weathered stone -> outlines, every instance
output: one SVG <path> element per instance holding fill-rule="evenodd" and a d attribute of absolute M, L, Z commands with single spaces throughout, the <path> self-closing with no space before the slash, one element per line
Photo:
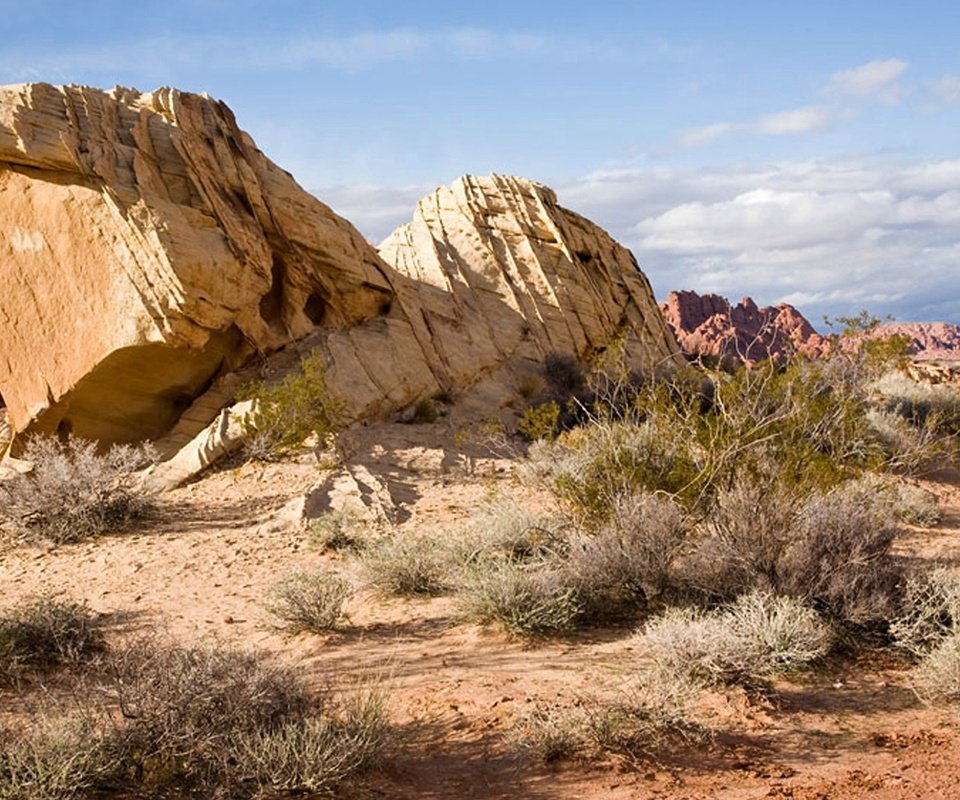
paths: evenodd
<path fill-rule="evenodd" d="M 164 88 L 148 95 L 119 88 L 109 93 L 84 87 L 35 84 L 0 88 L 0 394 L 14 430 L 62 431 L 112 441 L 155 437 L 165 431 L 208 382 L 256 352 L 271 351 L 314 330 L 317 324 L 347 326 L 379 314 L 394 296 L 378 256 L 355 229 L 301 189 L 292 178 L 265 158 L 236 123 L 227 106 L 206 97 Z"/>

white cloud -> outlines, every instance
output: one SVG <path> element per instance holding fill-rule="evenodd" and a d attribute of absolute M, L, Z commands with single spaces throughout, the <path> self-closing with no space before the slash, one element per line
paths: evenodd
<path fill-rule="evenodd" d="M 706 126 L 688 129 L 682 132 L 680 136 L 680 144 L 684 147 L 693 147 L 707 144 L 735 130 L 738 126 L 732 123 L 726 122 L 718 122 Z"/>
<path fill-rule="evenodd" d="M 960 75 L 946 75 L 930 84 L 930 88 L 939 99 L 949 105 L 957 103 L 960 99 Z"/>
<path fill-rule="evenodd" d="M 616 238 L 633 249 L 660 296 L 680 287 L 719 292 L 735 299 L 747 293 L 764 303 L 796 300 L 810 319 L 868 308 L 873 314 L 891 313 L 902 319 L 941 319 L 960 322 L 960 297 L 955 284 L 960 259 L 960 161 L 897 163 L 873 161 L 820 161 L 814 160 L 755 166 L 736 165 L 706 169 L 666 168 L 599 172 L 557 187 L 560 201 L 609 229 Z"/>
<path fill-rule="evenodd" d="M 788 135 L 808 133 L 821 130 L 829 125 L 832 121 L 832 117 L 828 109 L 821 106 L 805 106 L 762 116 L 756 123 L 755 128 L 760 133 L 775 135 Z"/>
<path fill-rule="evenodd" d="M 826 93 L 840 97 L 855 98 L 868 98 L 873 97 L 890 104 L 899 103 L 902 98 L 902 87 L 896 83 L 908 67 L 907 62 L 894 58 L 883 60 L 876 60 L 848 69 L 838 71 L 833 74 L 825 88 Z"/>

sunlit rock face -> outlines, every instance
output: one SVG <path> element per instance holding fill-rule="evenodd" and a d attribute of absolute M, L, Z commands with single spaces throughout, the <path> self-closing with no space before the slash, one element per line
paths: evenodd
<path fill-rule="evenodd" d="M 386 261 L 410 280 L 397 293 L 412 318 L 420 318 L 435 344 L 435 369 L 456 383 L 480 367 L 495 365 L 519 353 L 535 359 L 551 351 L 586 357 L 604 349 L 614 340 L 621 342 L 632 366 L 643 369 L 676 362 L 679 347 L 659 312 L 649 284 L 631 253 L 592 222 L 559 206 L 553 191 L 535 182 L 515 177 L 495 175 L 481 178 L 466 176 L 420 200 L 412 221 L 394 231 L 378 248 Z"/>
<path fill-rule="evenodd" d="M 650 367 L 678 362 L 679 347 L 657 310 L 650 287 L 630 253 L 592 223 L 560 207 L 549 188 L 512 177 L 464 178 L 420 201 L 412 222 L 395 231 L 377 252 L 354 227 L 313 197 L 259 151 L 225 105 L 207 97 L 165 88 L 149 93 L 33 84 L 0 88 L 0 406 L 12 432 L 53 432 L 113 442 L 154 439 L 170 432 L 189 439 L 233 399 L 230 381 L 217 380 L 257 357 L 296 343 L 326 358 L 329 391 L 343 399 L 352 418 L 386 413 L 425 396 L 464 389 L 498 369 L 539 362 L 551 350 L 587 358 L 617 341 L 632 366 Z"/>
<path fill-rule="evenodd" d="M 14 430 L 64 431 L 110 441 L 151 438 L 163 432 L 206 383 L 256 352 L 273 350 L 323 325 L 351 325 L 379 314 L 394 296 L 375 251 L 350 224 L 312 197 L 257 149 L 224 103 L 168 88 L 145 94 L 119 88 L 109 93 L 85 87 L 36 84 L 0 87 L 0 392 Z"/>

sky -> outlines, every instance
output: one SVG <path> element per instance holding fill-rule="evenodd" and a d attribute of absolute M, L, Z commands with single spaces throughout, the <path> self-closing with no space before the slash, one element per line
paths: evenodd
<path fill-rule="evenodd" d="M 166 84 L 225 100 L 264 152 L 375 242 L 411 217 L 418 198 L 464 174 L 518 174 L 552 186 L 563 206 L 589 217 L 633 250 L 661 299 L 674 288 L 753 297 L 760 303 L 793 302 L 812 320 L 866 310 L 878 316 L 960 323 L 960 4 L 956 0 L 789 2 L 598 0 L 427 2 L 419 0 L 228 0 L 0 2 L 0 84 L 39 81 L 152 89 Z"/>

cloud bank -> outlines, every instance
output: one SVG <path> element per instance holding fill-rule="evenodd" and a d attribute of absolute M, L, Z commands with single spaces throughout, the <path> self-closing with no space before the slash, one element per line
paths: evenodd
<path fill-rule="evenodd" d="M 892 314 L 900 320 L 942 320 L 960 323 L 960 298 L 956 292 L 960 251 L 960 161 L 896 162 L 861 160 L 818 160 L 694 169 L 677 167 L 600 171 L 573 180 L 551 182 L 563 205 L 597 222 L 634 251 L 659 296 L 681 288 L 719 292 L 735 299 L 749 293 L 761 303 L 793 302 L 815 322 L 823 315 L 851 314 L 865 308 L 875 314 Z M 317 195 L 351 220 L 375 243 L 412 216 L 417 200 L 435 188 L 427 185 L 389 189 L 378 186 L 318 189 Z"/>

